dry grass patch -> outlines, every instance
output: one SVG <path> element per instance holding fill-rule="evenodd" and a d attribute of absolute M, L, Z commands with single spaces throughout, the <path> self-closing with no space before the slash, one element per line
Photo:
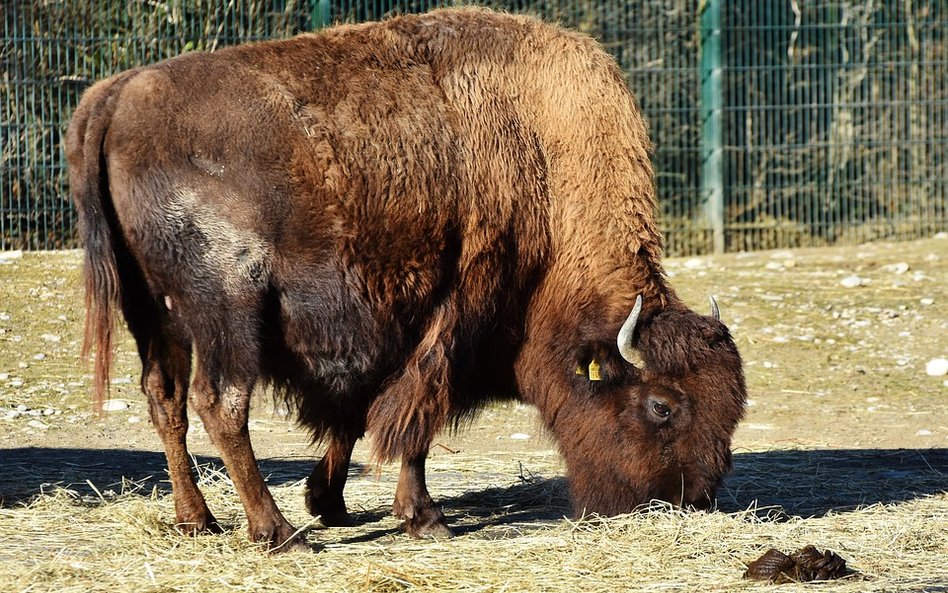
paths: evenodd
<path fill-rule="evenodd" d="M 521 478 L 480 491 L 464 490 L 466 479 L 437 484 L 432 490 L 451 505 L 447 510 L 463 535 L 447 541 L 417 541 L 397 532 L 397 522 L 386 513 L 392 485 L 388 475 L 362 480 L 350 492 L 350 503 L 367 524 L 355 529 L 321 529 L 301 511 L 302 484 L 273 488 L 278 502 L 297 525 L 309 525 L 308 538 L 315 552 L 268 556 L 247 540 L 243 515 L 231 483 L 223 474 L 208 470 L 201 478 L 209 503 L 228 531 L 221 535 L 181 537 L 171 525 L 174 515 L 172 499 L 156 490 L 131 492 L 98 499 L 61 489 L 21 507 L 0 509 L 0 590 L 73 592 L 118 591 L 532 591 L 575 592 L 761 589 L 773 586 L 740 580 L 746 564 L 771 546 L 788 552 L 810 543 L 837 552 L 862 576 L 816 585 L 782 585 L 780 591 L 811 589 L 839 591 L 943 590 L 948 580 L 948 494 L 940 494 L 804 519 L 752 508 L 739 512 L 688 513 L 661 506 L 618 518 L 574 521 L 552 518 L 566 503 L 561 479 Z M 497 468 L 480 467 L 481 475 Z"/>

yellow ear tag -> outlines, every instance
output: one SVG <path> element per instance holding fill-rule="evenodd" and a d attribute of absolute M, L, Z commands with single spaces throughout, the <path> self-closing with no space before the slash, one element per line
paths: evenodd
<path fill-rule="evenodd" d="M 603 380 L 600 371 L 600 364 L 596 360 L 592 360 L 589 365 L 588 370 L 588 374 L 590 381 L 598 381 Z"/>
<path fill-rule="evenodd" d="M 581 366 L 577 366 L 575 373 L 577 375 L 584 376 L 587 374 Z"/>

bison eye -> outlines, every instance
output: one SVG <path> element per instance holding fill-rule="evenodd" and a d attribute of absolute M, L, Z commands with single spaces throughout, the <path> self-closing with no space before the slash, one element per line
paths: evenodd
<path fill-rule="evenodd" d="M 658 401 L 652 401 L 651 405 L 653 413 L 658 417 L 662 419 L 667 419 L 671 413 L 670 407 L 663 403 Z"/>

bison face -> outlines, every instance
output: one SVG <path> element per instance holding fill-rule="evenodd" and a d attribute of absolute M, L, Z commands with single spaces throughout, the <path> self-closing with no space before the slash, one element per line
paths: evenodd
<path fill-rule="evenodd" d="M 582 421 L 572 421 L 571 432 L 557 431 L 569 469 L 571 490 L 576 513 L 591 512 L 610 515 L 627 512 L 654 499 L 703 509 L 711 506 L 721 480 L 731 467 L 730 439 L 743 412 L 746 395 L 740 356 L 726 327 L 717 318 L 715 306 L 711 316 L 702 316 L 683 308 L 662 310 L 644 315 L 632 329 L 634 357 L 630 356 L 629 343 L 619 345 L 620 354 L 635 361 L 614 360 L 596 365 L 609 368 L 607 375 L 599 368 L 598 377 L 585 373 L 591 397 L 586 400 Z"/>

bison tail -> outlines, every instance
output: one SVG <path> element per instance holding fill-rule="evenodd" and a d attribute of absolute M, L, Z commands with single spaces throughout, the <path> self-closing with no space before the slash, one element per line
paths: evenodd
<path fill-rule="evenodd" d="M 115 312 L 121 305 L 121 290 L 116 251 L 124 246 L 110 195 L 105 150 L 105 139 L 114 109 L 115 99 L 123 78 L 105 81 L 93 86 L 85 94 L 71 121 L 66 137 L 66 151 L 69 168 L 70 192 L 78 213 L 80 241 L 84 249 L 84 264 L 85 302 L 86 318 L 81 356 L 85 361 L 94 347 L 95 353 L 93 397 L 96 413 L 101 412 L 102 404 L 108 393 L 113 350 Z"/>

